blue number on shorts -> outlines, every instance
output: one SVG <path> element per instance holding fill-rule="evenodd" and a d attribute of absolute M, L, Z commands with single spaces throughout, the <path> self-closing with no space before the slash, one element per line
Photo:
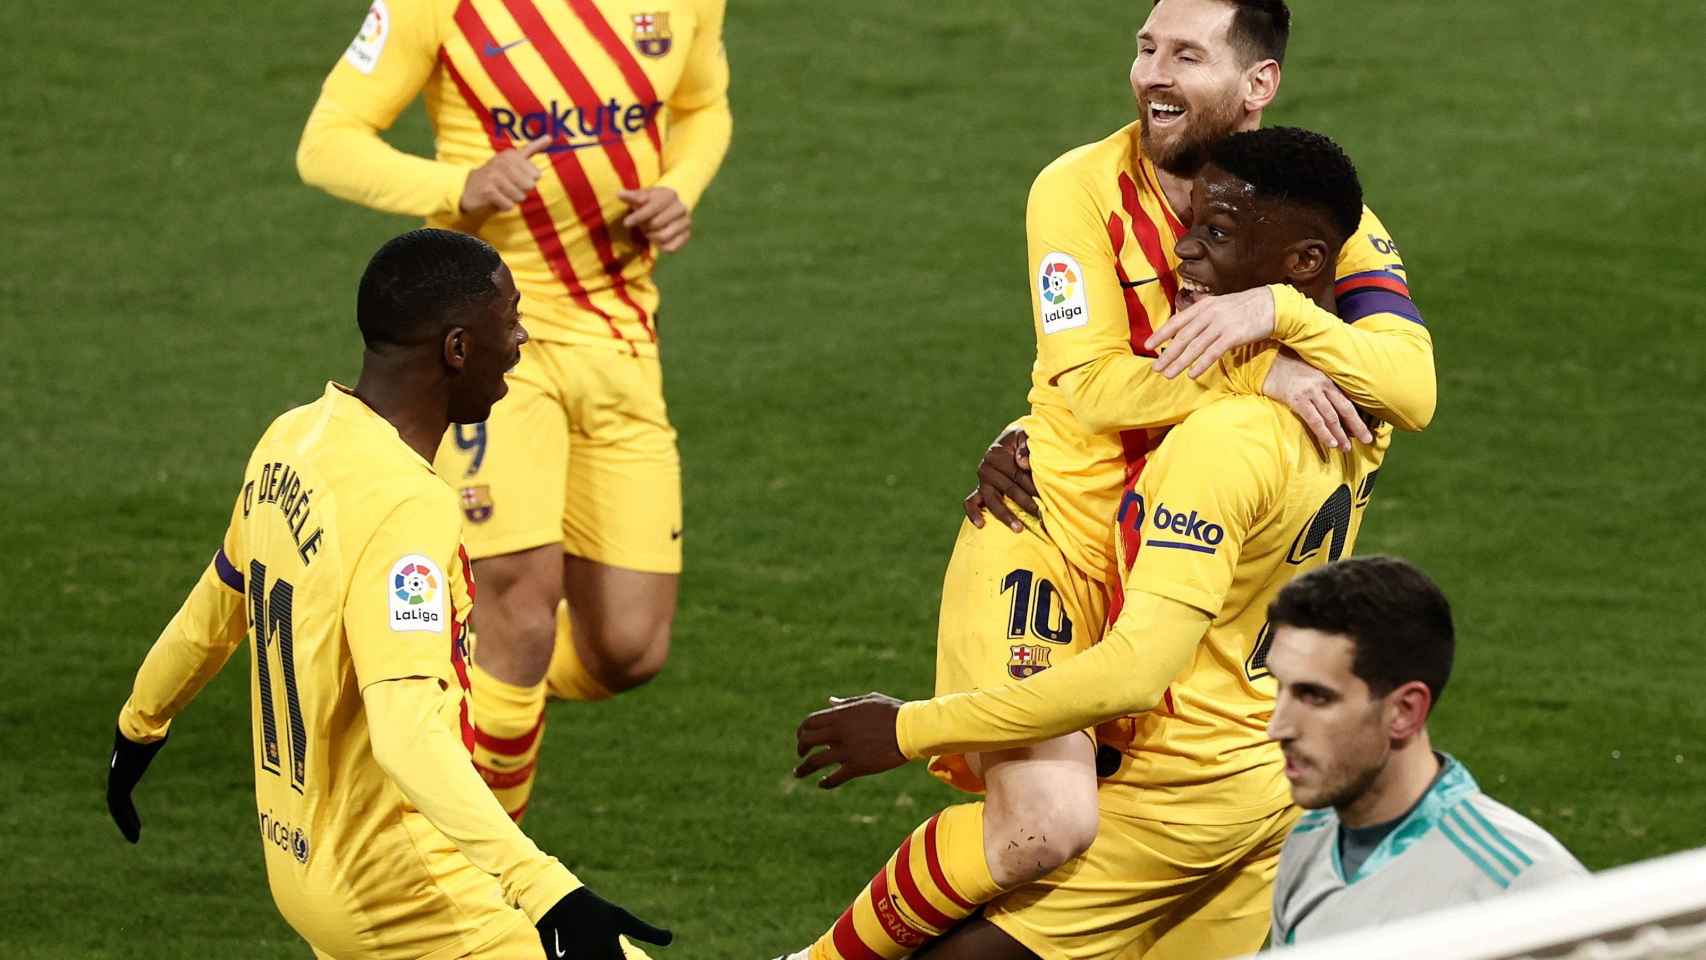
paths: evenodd
<path fill-rule="evenodd" d="M 458 449 L 464 451 L 473 451 L 471 462 L 464 475 L 470 477 L 477 473 L 481 467 L 486 450 L 487 440 L 486 426 L 484 422 L 476 424 L 457 424 L 454 428 L 454 439 Z"/>
<path fill-rule="evenodd" d="M 1008 634 L 1011 639 L 1025 636 L 1028 631 L 1044 641 L 1060 644 L 1070 643 L 1072 638 L 1072 625 L 1065 608 L 1061 606 L 1056 617 L 1057 591 L 1047 578 L 1035 578 L 1032 570 L 1014 569 L 1002 580 L 1002 593 L 1013 592 L 1008 619 Z M 1034 607 L 1032 603 L 1034 581 L 1036 586 Z"/>
<path fill-rule="evenodd" d="M 1026 634 L 1029 613 L 1033 575 L 1031 571 L 1023 569 L 1014 569 L 1002 580 L 1002 594 L 1013 591 L 1008 624 L 1008 637 L 1019 638 Z"/>

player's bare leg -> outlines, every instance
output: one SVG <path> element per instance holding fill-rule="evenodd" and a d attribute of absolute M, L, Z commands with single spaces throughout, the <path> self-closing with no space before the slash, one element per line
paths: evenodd
<path fill-rule="evenodd" d="M 558 544 L 549 545 L 475 561 L 475 666 L 471 678 L 476 739 L 475 765 L 508 813 L 519 822 L 531 795 L 542 734 L 546 671 L 550 662 L 557 629 L 556 610 L 562 599 L 563 555 Z"/>
<path fill-rule="evenodd" d="M 1094 763 L 1094 743 L 1079 733 L 1029 747 L 966 758 L 987 786 L 985 801 L 951 806 L 913 832 L 835 923 L 808 951 L 812 960 L 842 960 L 873 955 L 894 960 L 917 951 L 1006 890 L 1044 876 L 1090 847 L 1099 824 Z"/>
<path fill-rule="evenodd" d="M 970 767 L 984 779 L 987 789 L 984 807 L 984 850 L 994 881 L 1004 889 L 1039 879 L 1088 849 L 1094 840 L 1099 821 L 1094 760 L 1095 744 L 1083 734 L 1071 734 L 1025 748 L 967 757 Z"/>
<path fill-rule="evenodd" d="M 1037 960 L 1036 954 L 993 924 L 978 916 L 957 928 L 950 934 L 919 953 L 918 957 L 930 960 Z"/>
<path fill-rule="evenodd" d="M 550 661 L 550 692 L 556 696 L 577 699 L 595 699 L 642 685 L 658 675 L 668 657 L 679 575 L 630 570 L 569 555 L 564 557 L 563 594 L 567 599 L 567 642 L 558 638 L 555 657 Z"/>

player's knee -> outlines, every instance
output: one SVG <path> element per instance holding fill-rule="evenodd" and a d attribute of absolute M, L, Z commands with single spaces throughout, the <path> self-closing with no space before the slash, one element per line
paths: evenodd
<path fill-rule="evenodd" d="M 561 597 L 556 579 L 548 575 L 528 575 L 535 572 L 516 566 L 487 563 L 483 568 L 476 568 L 476 577 L 480 577 L 475 626 L 476 641 L 475 658 L 482 667 L 502 679 L 521 685 L 530 685 L 543 679 L 549 666 L 556 639 L 556 609 Z"/>
<path fill-rule="evenodd" d="M 994 815 L 986 819 L 986 829 L 990 834 L 986 846 L 994 856 L 991 866 L 998 882 L 1005 886 L 1039 879 L 1088 850 L 1096 836 L 1099 818 L 1094 799 L 1085 804 L 1077 796 L 1038 796 L 1015 798 L 990 811 Z"/>
<path fill-rule="evenodd" d="M 667 619 L 660 622 L 650 617 L 632 616 L 608 622 L 593 643 L 598 652 L 597 676 L 612 693 L 629 690 L 648 683 L 662 671 L 669 655 L 671 622 Z"/>

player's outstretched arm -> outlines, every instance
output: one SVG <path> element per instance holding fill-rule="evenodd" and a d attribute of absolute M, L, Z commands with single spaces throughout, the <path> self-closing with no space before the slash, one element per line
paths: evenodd
<path fill-rule="evenodd" d="M 980 753 L 1036 743 L 1122 716 L 1152 709 L 1189 660 L 1211 621 L 1206 613 L 1181 602 L 1146 593 L 1130 593 L 1118 624 L 1102 642 L 1063 664 L 1017 683 L 904 704 L 878 693 L 832 702 L 832 706 L 809 715 L 797 729 L 797 751 L 803 759 L 793 774 L 801 779 L 825 768 L 837 768 L 819 784 L 830 789 L 849 780 L 894 769 L 909 759 L 949 753 Z"/>
<path fill-rule="evenodd" d="M 139 842 L 141 823 L 131 793 L 166 740 L 171 721 L 224 665 L 244 635 L 243 581 L 221 549 L 148 653 L 134 681 L 132 693 L 120 712 L 108 770 L 107 801 L 109 812 L 125 838 L 133 843 Z"/>
<path fill-rule="evenodd" d="M 414 677 L 369 683 L 361 689 L 375 760 L 409 801 L 478 868 L 496 877 L 505 898 L 535 921 L 548 956 L 621 958 L 619 936 L 626 935 L 652 944 L 667 945 L 672 936 L 595 895 L 555 858 L 543 853 L 513 822 L 472 767 L 465 747 L 441 719 L 442 681 L 429 677 Z"/>

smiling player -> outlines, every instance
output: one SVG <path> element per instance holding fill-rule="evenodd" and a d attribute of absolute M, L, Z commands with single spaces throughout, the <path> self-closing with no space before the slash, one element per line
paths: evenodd
<path fill-rule="evenodd" d="M 1183 236 L 1192 183 L 1211 143 L 1236 130 L 1254 130 L 1278 91 L 1291 17 L 1282 0 L 1161 0 L 1143 24 L 1129 73 L 1139 118 L 1102 140 L 1070 151 L 1041 171 L 1031 189 L 1026 224 L 1036 355 L 1024 419 L 1044 522 L 1013 520 L 1014 530 L 962 524 L 944 577 L 937 640 L 936 692 L 942 694 L 994 686 L 1054 669 L 1099 640 L 1119 601 L 1115 519 L 1123 489 L 1142 475 L 1167 427 L 1222 396 L 1265 394 L 1284 399 L 1324 445 L 1348 450 L 1350 438 L 1371 439 L 1351 400 L 1402 429 L 1421 429 L 1431 420 L 1436 400 L 1431 339 L 1406 291 L 1401 260 L 1377 218 L 1361 209 L 1329 271 L 1338 291 L 1337 313 L 1278 283 L 1198 303 L 1181 317 L 1230 301 L 1273 316 L 1272 335 L 1305 361 L 1256 347 L 1219 358 L 1201 379 L 1166 376 L 1149 345 L 1170 315 L 1179 289 L 1177 243 Z M 1099 819 L 1096 743 L 1074 734 L 983 756 L 950 750 L 930 761 L 935 775 L 984 798 L 948 807 L 919 826 L 809 950 L 815 960 L 904 956 L 989 901 L 1067 863 L 1092 843 Z M 1137 773 L 1110 744 L 1111 778 L 1146 816 L 1166 820 L 1165 796 L 1130 785 Z M 1128 723 L 1105 738 L 1123 744 Z"/>
<path fill-rule="evenodd" d="M 166 740 L 170 724 L 249 636 L 257 815 L 269 885 L 281 914 L 321 957 L 376 960 L 539 958 L 542 943 L 560 956 L 621 957 L 620 933 L 666 944 L 670 936 L 596 896 L 555 859 L 541 852 L 507 816 L 471 766 L 474 734 L 468 715 L 467 624 L 474 596 L 456 499 L 429 464 L 449 424 L 481 421 L 507 390 L 506 377 L 527 340 L 510 272 L 490 245 L 461 233 L 421 229 L 391 240 L 374 255 L 361 279 L 356 312 L 365 348 L 355 389 L 329 383 L 321 399 L 283 414 L 265 431 L 249 460 L 222 544 L 182 607 L 149 651 L 120 714 L 107 785 L 108 810 L 132 844 L 141 836 L 131 792 Z"/>
<path fill-rule="evenodd" d="M 599 699 L 649 681 L 667 661 L 682 556 L 681 465 L 665 401 L 659 357 L 658 290 L 652 278 L 658 252 L 678 251 L 692 237 L 692 211 L 726 154 L 732 128 L 722 30 L 724 0 L 659 0 L 629 7 L 586 0 L 373 0 L 360 31 L 325 82 L 301 137 L 296 163 L 305 182 L 374 209 L 426 218 L 428 225 L 474 233 L 493 244 L 513 268 L 533 339 L 511 379 L 513 392 L 486 422 L 459 425 L 438 455 L 438 472 L 460 491 L 468 546 L 484 592 L 473 670 L 480 769 L 507 810 L 519 821 L 530 798 L 542 736 L 544 698 Z M 436 136 L 433 158 L 411 156 L 388 145 L 380 136 L 415 97 L 422 96 Z"/>
<path fill-rule="evenodd" d="M 1119 777 L 1098 789 L 1099 827 L 1087 852 L 1069 866 L 1001 897 L 934 949 L 932 957 L 1115 958 L 1133 950 L 1144 956 L 1219 957 L 1253 951 L 1267 932 L 1270 890 L 1284 834 L 1295 819 L 1278 748 L 1264 734 L 1274 686 L 1267 670 L 1266 602 L 1293 577 L 1351 551 L 1392 432 L 1383 424 L 1372 443 L 1322 453 L 1297 418 L 1267 398 L 1219 399 L 1191 415 L 1163 440 L 1121 502 L 1119 551 L 1125 574 L 1117 619 L 1100 644 L 1022 682 L 905 705 L 879 695 L 860 698 L 808 717 L 798 730 L 801 753 L 820 747 L 799 766 L 800 776 L 840 763 L 832 783 L 894 767 L 908 758 L 1007 749 L 1063 736 L 1138 711 Z M 1362 215 L 1361 190 L 1353 166 L 1329 139 L 1302 130 L 1276 128 L 1232 135 L 1212 146 L 1192 191 L 1190 232 L 1178 243 L 1180 281 L 1203 294 L 1239 291 L 1281 281 L 1323 309 L 1333 306 L 1334 264 Z"/>

